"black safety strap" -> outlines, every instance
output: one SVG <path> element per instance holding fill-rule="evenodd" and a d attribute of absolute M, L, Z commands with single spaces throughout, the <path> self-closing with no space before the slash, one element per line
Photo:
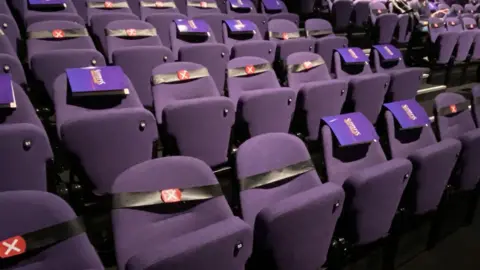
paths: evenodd
<path fill-rule="evenodd" d="M 114 9 L 125 8 L 129 8 L 129 6 L 127 2 L 114 2 L 106 1 L 104 2 L 89 2 L 88 4 L 88 8 L 103 9 Z"/>
<path fill-rule="evenodd" d="M 85 37 L 89 35 L 87 29 L 85 28 L 80 28 L 76 29 L 57 29 L 49 31 L 45 30 L 46 31 L 38 31 L 28 32 L 28 39 L 63 39 L 70 38 Z"/>
<path fill-rule="evenodd" d="M 155 28 L 151 29 L 117 29 L 113 30 L 109 29 L 105 29 L 106 35 L 112 37 L 148 37 L 157 36 L 157 32 Z"/>
<path fill-rule="evenodd" d="M 200 68 L 202 69 L 192 70 L 180 70 L 175 73 L 154 75 L 151 80 L 153 85 L 157 85 L 161 84 L 170 83 L 181 81 L 191 80 L 199 78 L 208 77 L 209 73 L 207 68 Z"/>
<path fill-rule="evenodd" d="M 234 77 L 238 77 L 251 75 L 263 73 L 267 71 L 272 70 L 272 67 L 270 63 L 265 64 L 249 65 L 242 67 L 228 69 L 228 76 L 229 78 Z"/>
<path fill-rule="evenodd" d="M 304 174 L 315 169 L 313 162 L 310 160 L 306 160 L 285 167 L 281 169 L 275 170 L 251 176 L 240 180 L 240 191 L 251 189 L 264 187 L 268 185 L 293 178 Z"/>
<path fill-rule="evenodd" d="M 202 2 L 194 2 L 188 1 L 187 4 L 187 6 L 201 8 L 215 9 L 218 8 L 217 4 L 215 3 L 210 2 L 206 2 L 200 1 Z"/>
<path fill-rule="evenodd" d="M 188 188 L 176 188 L 150 192 L 135 192 L 112 194 L 112 209 L 131 208 L 143 207 L 155 205 L 170 204 L 176 204 L 190 202 L 200 202 L 224 195 L 223 194 L 220 184 L 211 185 Z"/>
<path fill-rule="evenodd" d="M 269 32 L 269 36 L 270 38 L 274 38 L 284 40 L 300 38 L 300 34 L 299 32 L 285 33 L 273 32 Z"/>
<path fill-rule="evenodd" d="M 375 16 L 383 15 L 384 14 L 388 14 L 388 10 L 386 9 L 373 9 L 372 12 Z"/>
<path fill-rule="evenodd" d="M 307 37 L 321 37 L 333 34 L 332 30 L 306 30 L 305 33 Z"/>
<path fill-rule="evenodd" d="M 176 8 L 176 6 L 175 2 L 171 1 L 161 1 L 149 2 L 141 1 L 141 5 L 142 7 L 157 8 Z"/>
<path fill-rule="evenodd" d="M 438 114 L 441 116 L 448 116 L 454 114 L 459 113 L 463 111 L 468 110 L 469 102 L 467 101 L 463 102 L 462 102 L 455 104 L 450 105 L 446 107 L 441 108 L 438 110 Z"/>
<path fill-rule="evenodd" d="M 319 58 L 311 61 L 307 61 L 300 64 L 288 65 L 288 71 L 292 73 L 297 73 L 305 71 L 322 65 L 326 63 L 324 61 L 321 57 Z"/>
<path fill-rule="evenodd" d="M 22 235 L 13 236 L 7 239 L 0 241 L 0 267 L 3 269 L 6 265 L 7 267 L 14 265 L 32 253 L 46 248 L 74 237 L 85 232 L 85 230 L 82 217 L 77 217 L 71 220 Z"/>

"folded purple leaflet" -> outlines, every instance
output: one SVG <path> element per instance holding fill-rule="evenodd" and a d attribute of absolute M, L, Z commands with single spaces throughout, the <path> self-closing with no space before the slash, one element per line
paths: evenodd
<path fill-rule="evenodd" d="M 85 68 L 77 68 L 67 69 L 66 71 L 72 94 L 104 93 L 113 91 L 120 92 L 124 94 L 129 94 L 128 85 L 124 73 L 121 67 L 117 66 L 109 66 L 107 67 Z"/>
<path fill-rule="evenodd" d="M 225 22 L 227 25 L 230 31 L 234 33 L 245 32 L 252 33 L 256 28 L 255 24 L 251 21 L 247 20 L 225 20 Z"/>
<path fill-rule="evenodd" d="M 395 61 L 399 60 L 402 56 L 401 52 L 394 46 L 390 44 L 386 44 L 384 45 L 377 45 L 373 46 L 375 50 L 376 49 L 377 50 L 384 61 Z"/>
<path fill-rule="evenodd" d="M 340 146 L 345 146 L 369 143 L 373 141 L 378 140 L 378 135 L 370 121 L 361 113 L 357 112 L 352 113 L 344 114 L 334 116 L 323 117 L 322 121 L 330 127 L 338 141 Z"/>
<path fill-rule="evenodd" d="M 394 116 L 400 125 L 402 129 L 408 129 L 420 127 L 424 126 L 430 123 L 429 117 L 426 112 L 418 102 L 413 99 L 409 99 L 411 100 L 406 100 L 389 103 L 383 104 Z"/>
<path fill-rule="evenodd" d="M 14 93 L 13 91 L 12 80 L 11 76 L 8 74 L 3 74 L 1 75 L 0 76 L 0 107 L 3 108 L 16 108 L 16 103 Z"/>
<path fill-rule="evenodd" d="M 363 50 L 357 47 L 353 47 L 349 48 L 340 48 L 336 49 L 336 50 L 340 55 L 345 63 L 352 64 L 356 64 L 368 62 L 369 60 L 367 56 L 363 51 Z"/>
<path fill-rule="evenodd" d="M 281 4 L 279 0 L 264 0 L 261 2 L 263 2 L 265 9 L 273 11 L 277 11 L 282 10 L 282 8 Z"/>
<path fill-rule="evenodd" d="M 209 29 L 209 27 L 206 21 L 198 19 L 193 20 L 177 19 L 175 21 L 178 31 L 181 33 L 208 33 Z"/>

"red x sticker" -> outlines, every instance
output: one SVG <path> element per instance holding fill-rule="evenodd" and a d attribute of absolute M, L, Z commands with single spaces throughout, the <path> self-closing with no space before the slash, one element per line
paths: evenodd
<path fill-rule="evenodd" d="M 288 40 L 289 38 L 289 37 L 288 33 L 282 33 L 282 39 L 284 40 Z"/>
<path fill-rule="evenodd" d="M 207 8 L 207 2 L 202 1 L 201 3 L 200 1 L 200 7 L 203 8 Z"/>
<path fill-rule="evenodd" d="M 127 29 L 126 32 L 127 36 L 133 37 L 137 35 L 136 30 L 137 29 Z"/>
<path fill-rule="evenodd" d="M 434 28 L 438 28 L 438 24 L 434 23 L 436 24 L 433 24 Z"/>
<path fill-rule="evenodd" d="M 65 34 L 63 30 L 59 29 L 56 29 L 52 31 L 52 34 L 53 38 L 64 38 L 65 36 Z"/>
<path fill-rule="evenodd" d="M 246 74 L 251 75 L 249 74 L 254 74 L 255 72 L 255 67 L 252 65 L 247 65 L 245 68 L 245 70 Z"/>
<path fill-rule="evenodd" d="M 104 6 L 106 8 L 113 8 L 113 3 L 110 1 L 105 1 Z"/>
<path fill-rule="evenodd" d="M 161 8 L 165 7 L 164 6 L 163 2 L 160 1 L 156 1 L 158 2 L 155 2 L 155 6 Z"/>
<path fill-rule="evenodd" d="M 186 80 L 190 78 L 189 72 L 186 70 L 181 70 L 177 72 L 177 76 L 179 80 Z"/>
<path fill-rule="evenodd" d="M 181 201 L 182 194 L 180 190 L 178 189 L 169 189 L 165 190 L 162 190 L 161 193 L 161 198 L 164 203 L 173 203 Z"/>
<path fill-rule="evenodd" d="M 312 63 L 309 61 L 307 61 L 303 63 L 303 67 L 306 69 L 310 69 L 312 67 Z"/>
<path fill-rule="evenodd" d="M 451 113 L 457 113 L 457 109 L 456 105 L 451 105 L 449 106 L 450 108 Z"/>
<path fill-rule="evenodd" d="M 20 236 L 17 236 L 1 241 L 0 246 L 0 258 L 4 258 L 3 259 L 15 256 L 22 254 L 26 251 L 26 243 L 24 239 Z"/>

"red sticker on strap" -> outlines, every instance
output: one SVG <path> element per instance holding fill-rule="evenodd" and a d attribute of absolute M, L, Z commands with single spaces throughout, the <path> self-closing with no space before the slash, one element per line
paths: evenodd
<path fill-rule="evenodd" d="M 132 37 L 137 35 L 136 30 L 137 29 L 127 29 L 126 32 L 127 36 L 131 36 Z"/>
<path fill-rule="evenodd" d="M 156 1 L 155 4 L 156 7 L 163 8 L 164 7 L 164 3 L 160 1 Z"/>
<path fill-rule="evenodd" d="M 303 63 L 303 67 L 306 69 L 310 69 L 312 67 L 312 63 L 309 61 L 307 61 Z"/>
<path fill-rule="evenodd" d="M 383 12 L 381 11 L 383 10 L 379 9 L 376 11 L 380 14 Z"/>
<path fill-rule="evenodd" d="M 110 1 L 105 1 L 104 6 L 106 8 L 113 8 L 113 3 Z"/>
<path fill-rule="evenodd" d="M 201 3 L 200 1 L 200 7 L 202 8 L 206 8 L 207 6 L 207 2 L 202 1 Z"/>
<path fill-rule="evenodd" d="M 169 189 L 165 190 L 162 190 L 161 193 L 161 198 L 164 203 L 173 203 L 181 201 L 182 194 L 180 190 L 178 189 Z"/>
<path fill-rule="evenodd" d="M 282 33 L 282 39 L 284 40 L 288 40 L 289 38 L 289 37 L 288 33 Z"/>
<path fill-rule="evenodd" d="M 1 241 L 0 246 L 0 258 L 4 258 L 3 259 L 19 255 L 25 253 L 26 249 L 26 243 L 24 239 L 20 236 L 17 236 Z"/>
<path fill-rule="evenodd" d="M 179 80 L 186 80 L 190 78 L 189 72 L 186 70 L 181 70 L 177 72 L 177 76 Z"/>
<path fill-rule="evenodd" d="M 65 34 L 63 30 L 60 29 L 56 29 L 52 31 L 52 34 L 53 38 L 58 38 L 56 39 L 64 38 L 65 36 Z"/>
<path fill-rule="evenodd" d="M 451 105 L 449 106 L 451 113 L 457 113 L 457 109 L 456 105 Z"/>
<path fill-rule="evenodd" d="M 245 68 L 246 75 L 247 74 L 254 74 L 255 72 L 255 67 L 252 65 L 247 65 Z"/>

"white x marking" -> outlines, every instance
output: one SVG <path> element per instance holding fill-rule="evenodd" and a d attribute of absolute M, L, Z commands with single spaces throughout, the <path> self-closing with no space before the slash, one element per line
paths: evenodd
<path fill-rule="evenodd" d="M 181 80 L 189 79 L 190 75 L 189 77 L 189 74 L 187 70 L 180 70 L 182 71 L 178 71 L 177 77 Z"/>
<path fill-rule="evenodd" d="M 20 252 L 21 252 L 21 249 L 17 247 L 16 246 L 17 242 L 18 244 L 18 239 L 16 239 L 10 244 L 6 241 L 2 242 L 2 245 L 8 248 L 7 249 L 5 252 L 5 255 L 9 255 L 11 251 Z"/>
<path fill-rule="evenodd" d="M 255 67 L 252 65 L 248 65 L 250 66 L 246 66 L 245 70 L 247 74 L 251 74 L 255 72 Z"/>
<path fill-rule="evenodd" d="M 63 30 L 57 29 L 58 30 L 53 30 L 52 32 L 52 36 L 55 38 L 62 38 L 64 37 L 64 33 Z"/>

